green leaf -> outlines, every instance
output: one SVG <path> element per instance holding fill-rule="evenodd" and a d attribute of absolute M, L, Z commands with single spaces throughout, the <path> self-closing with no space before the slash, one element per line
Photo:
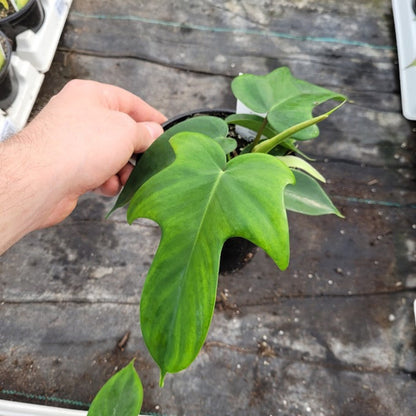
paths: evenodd
<path fill-rule="evenodd" d="M 281 67 L 264 76 L 245 74 L 239 76 L 234 79 L 231 86 L 234 94 L 241 102 L 256 113 L 267 113 L 267 117 L 268 121 L 275 130 L 281 132 L 292 126 L 308 120 L 312 118 L 312 109 L 319 104 L 332 99 L 338 101 L 344 102 L 347 97 L 299 79 L 295 78 L 287 67 Z M 319 136 L 319 130 L 317 126 L 313 125 L 293 135 L 293 138 L 300 140 L 308 140 Z"/>
<path fill-rule="evenodd" d="M 17 8 L 17 10 L 21 10 L 28 2 L 30 0 L 17 0 L 15 1 Z"/>
<path fill-rule="evenodd" d="M 291 127 L 271 138 L 266 140 L 262 141 L 253 148 L 253 152 L 269 153 L 272 149 L 279 145 L 286 140 L 291 137 L 295 137 L 295 133 L 299 132 L 319 122 L 324 120 L 328 117 L 329 113 L 326 113 L 295 125 Z"/>
<path fill-rule="evenodd" d="M 220 137 L 218 138 L 213 138 L 215 142 L 216 142 L 220 145 L 226 155 L 227 154 L 233 152 L 236 148 L 237 147 L 237 143 L 234 139 L 226 137 Z"/>
<path fill-rule="evenodd" d="M 416 57 L 415 59 L 405 68 L 409 68 L 415 66 L 416 66 Z"/>
<path fill-rule="evenodd" d="M 142 333 L 149 351 L 161 369 L 161 385 L 167 372 L 177 372 L 187 367 L 195 359 L 206 337 L 215 305 L 220 254 L 223 244 L 228 238 L 238 236 L 249 240 L 265 250 L 281 269 L 286 269 L 289 259 L 289 242 L 287 218 L 284 203 L 284 188 L 289 183 L 293 183 L 294 179 L 290 169 L 272 156 L 264 154 L 243 154 L 226 163 L 226 157 L 219 145 L 206 136 L 195 133 L 180 133 L 169 139 L 177 158 L 172 164 L 145 183 L 132 198 L 127 214 L 129 223 L 140 217 L 146 217 L 158 223 L 162 230 L 162 237 L 144 286 L 140 304 Z"/>
<path fill-rule="evenodd" d="M 342 218 L 343 216 L 334 205 L 325 192 L 318 183 L 318 182 L 308 175 L 302 172 L 296 170 L 292 170 L 297 182 L 293 185 L 288 185 L 285 190 L 285 200 L 286 208 L 289 210 L 311 216 L 330 214 L 334 214 Z"/>
<path fill-rule="evenodd" d="M 325 178 L 317 171 L 314 167 L 304 160 L 298 157 L 290 155 L 285 155 L 287 156 L 276 156 L 278 159 L 284 163 L 290 168 L 300 169 L 304 171 L 309 174 L 309 175 L 322 182 L 326 182 Z"/>
<path fill-rule="evenodd" d="M 137 162 L 129 178 L 118 197 L 114 206 L 107 216 L 109 216 L 112 212 L 128 203 L 138 188 L 150 178 L 173 162 L 175 158 L 173 150 L 169 143 L 169 139 L 178 132 L 185 131 L 203 133 L 216 140 L 220 141 L 228 135 L 228 126 L 226 122 L 218 117 L 206 116 L 199 116 L 188 119 L 173 126 L 163 133 L 146 151 Z"/>
<path fill-rule="evenodd" d="M 249 129 L 255 132 L 260 128 L 263 122 L 264 118 L 260 116 L 253 114 L 234 114 L 229 116 L 224 120 L 229 124 L 233 124 L 241 126 Z M 311 159 L 308 157 L 295 146 L 293 139 L 286 139 L 277 146 L 272 149 L 268 154 L 279 155 L 283 155 L 290 151 L 295 152 L 301 155 L 307 159 Z M 268 123 L 263 131 L 263 135 L 267 138 L 272 138 L 278 134 Z M 246 150 L 242 153 L 246 153 L 252 150 L 252 146 L 248 146 Z"/>
<path fill-rule="evenodd" d="M 1 43 L 0 46 L 0 70 L 2 69 L 4 64 L 5 64 L 6 59 L 6 55 L 3 49 Z"/>
<path fill-rule="evenodd" d="M 234 114 L 227 117 L 225 121 L 229 124 L 233 124 L 241 126 L 249 129 L 255 132 L 259 130 L 262 125 L 264 119 L 265 118 L 255 114 Z M 278 132 L 271 127 L 270 125 L 266 125 L 265 129 L 263 131 L 263 135 L 268 138 L 275 136 Z"/>
<path fill-rule="evenodd" d="M 143 399 L 143 390 L 141 382 L 134 368 L 134 364 L 132 360 L 128 365 L 111 377 L 99 391 L 93 401 L 89 409 L 87 416 L 138 416 L 140 412 Z"/>

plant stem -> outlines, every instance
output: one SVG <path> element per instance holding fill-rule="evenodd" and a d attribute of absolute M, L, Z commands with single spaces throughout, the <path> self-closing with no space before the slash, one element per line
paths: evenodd
<path fill-rule="evenodd" d="M 287 129 L 273 137 L 258 144 L 252 149 L 252 152 L 264 153 L 268 153 L 275 147 L 287 138 L 291 136 L 297 132 L 305 128 L 315 124 L 327 118 L 329 114 L 325 114 L 300 123 L 293 126 Z"/>
<path fill-rule="evenodd" d="M 340 104 L 324 114 L 305 121 L 297 124 L 287 129 L 273 137 L 267 140 L 262 141 L 253 147 L 252 152 L 265 153 L 269 153 L 272 149 L 278 145 L 283 141 L 297 132 L 310 126 L 318 123 L 326 119 L 329 115 L 340 107 L 344 104 L 346 100 L 343 100 Z"/>
<path fill-rule="evenodd" d="M 266 114 L 261 125 L 253 142 L 253 143 L 254 148 L 259 142 L 261 138 L 263 132 L 268 122 L 267 119 L 267 114 Z"/>

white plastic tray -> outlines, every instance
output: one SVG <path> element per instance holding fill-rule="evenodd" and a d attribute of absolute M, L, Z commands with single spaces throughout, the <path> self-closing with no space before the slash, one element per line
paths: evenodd
<path fill-rule="evenodd" d="M 87 411 L 76 410 L 49 406 L 31 404 L 12 401 L 4 400 L 0 400 L 0 416 L 87 416 Z"/>
<path fill-rule="evenodd" d="M 87 413 L 87 411 L 74 410 L 47 406 L 37 405 L 4 400 L 0 400 L 0 416 L 85 416 Z"/>
<path fill-rule="evenodd" d="M 396 37 L 398 58 L 402 106 L 402 110 L 404 117 L 410 120 L 416 120 L 416 66 L 408 67 L 416 58 L 416 16 L 412 8 L 412 0 L 392 0 L 392 5 L 394 18 Z"/>
<path fill-rule="evenodd" d="M 414 300 L 413 307 L 414 311 L 415 325 L 416 327 L 416 300 Z"/>
<path fill-rule="evenodd" d="M 52 62 L 59 40 L 62 31 L 67 18 L 72 0 L 41 0 L 45 13 L 45 18 L 43 23 L 39 30 L 35 33 L 31 30 L 27 30 L 19 34 L 16 38 L 16 54 L 21 58 L 28 61 L 40 72 L 44 73 L 48 71 Z"/>
<path fill-rule="evenodd" d="M 5 139 L 24 127 L 29 116 L 41 86 L 44 78 L 44 74 L 39 72 L 27 61 L 22 60 L 18 56 L 12 55 L 11 64 L 17 77 L 17 82 L 19 86 L 17 95 L 11 106 L 7 110 L 7 114 L 0 117 L 0 140 Z"/>
<path fill-rule="evenodd" d="M 45 15 L 44 21 L 40 29 L 35 34 L 32 30 L 27 30 L 23 32 L 16 37 L 16 50 L 12 55 L 12 65 L 17 75 L 19 88 L 18 93 L 12 105 L 8 108 L 6 112 L 0 112 L 0 141 L 4 140 L 16 132 L 20 131 L 26 124 L 38 94 L 43 81 L 45 72 L 49 70 L 65 23 L 73 0 L 41 0 Z"/>

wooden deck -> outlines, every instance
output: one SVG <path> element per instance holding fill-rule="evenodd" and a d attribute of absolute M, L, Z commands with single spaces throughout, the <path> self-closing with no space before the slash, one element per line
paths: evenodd
<path fill-rule="evenodd" d="M 159 229 L 146 220 L 128 226 L 122 209 L 108 220 L 104 218 L 113 201 L 93 195 L 85 196 L 71 217 L 58 226 L 29 235 L 0 258 L 0 398 L 85 409 L 99 388 L 114 371 L 135 357 L 145 392 L 143 413 L 184 416 L 244 415 L 321 416 L 410 416 L 416 413 L 416 330 L 412 308 L 416 295 L 416 204 L 415 165 L 416 123 L 407 121 L 401 114 L 397 60 L 391 4 L 386 0 L 290 0 L 125 1 L 74 0 L 56 56 L 36 103 L 34 113 L 71 78 L 88 78 L 115 84 L 136 93 L 170 117 L 198 107 L 234 107 L 229 83 L 240 72 L 265 73 L 283 64 L 290 67 L 294 75 L 348 95 L 350 102 L 321 125 L 321 139 L 302 148 L 317 158 L 316 165 L 330 181 L 326 188 L 346 218 L 290 216 L 292 259 L 288 270 L 282 274 L 261 250 L 242 271 L 220 277 L 219 302 L 205 347 L 191 367 L 182 373 L 167 377 L 164 389 L 158 388 L 158 369 L 145 350 L 138 322 L 138 305 L 145 274 L 158 243 Z M 126 334 L 131 334 L 122 349 L 118 343 Z"/>

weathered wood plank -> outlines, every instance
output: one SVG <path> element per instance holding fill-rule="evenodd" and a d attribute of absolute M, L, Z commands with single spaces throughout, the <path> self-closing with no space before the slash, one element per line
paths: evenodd
<path fill-rule="evenodd" d="M 122 2 L 115 13 L 111 4 L 97 6 L 96 2 L 75 2 L 68 22 L 72 30 L 66 32 L 62 44 L 68 47 L 97 52 L 137 57 L 197 71 L 235 75 L 240 71 L 267 70 L 282 64 L 282 60 L 306 61 L 311 60 L 325 62 L 332 58 L 327 70 L 336 62 L 340 65 L 360 56 L 362 72 L 352 73 L 350 81 L 365 81 L 381 57 L 391 59 L 394 55 L 394 43 L 392 36 L 391 8 L 389 2 L 359 1 L 350 1 L 347 8 L 334 2 L 321 1 L 310 3 L 299 1 L 254 2 L 248 1 L 219 4 L 212 1 L 205 2 L 191 1 L 179 4 L 169 1 L 162 5 L 137 2 Z M 388 75 L 393 85 L 398 85 L 393 76 L 384 68 L 383 75 Z M 325 79 L 324 74 L 314 71 L 316 75 Z M 376 76 L 380 77 L 381 64 Z M 343 86 L 349 84 L 344 77 Z M 387 86 L 384 79 L 384 92 Z"/>
<path fill-rule="evenodd" d="M 102 82 L 114 84 L 135 93 L 160 110 L 168 117 L 172 117 L 181 113 L 199 108 L 211 107 L 230 108 L 235 107 L 235 102 L 232 98 L 229 86 L 231 79 L 223 76 L 210 76 L 184 71 L 134 59 L 96 57 L 67 52 L 57 52 L 50 73 L 47 73 L 35 111 L 36 112 L 55 94 L 71 79 L 76 78 L 91 79 Z"/>
<path fill-rule="evenodd" d="M 387 2 L 355 1 L 346 8 L 332 2 L 315 2 L 311 4 L 301 1 L 283 2 L 261 2 L 254 7 L 251 2 L 229 3 L 220 6 L 210 3 L 202 5 L 192 1 L 181 7 L 175 7 L 169 1 L 155 19 L 154 6 L 127 2 L 114 14 L 109 6 L 100 7 L 98 14 L 94 3 L 75 3 L 68 23 L 72 30 L 65 33 L 62 43 L 64 50 L 79 51 L 93 55 L 137 58 L 200 73 L 234 76 L 241 72 L 265 73 L 278 66 L 289 65 L 296 76 L 344 92 L 352 102 L 325 124 L 323 138 L 317 145 L 317 152 L 368 163 L 409 165 L 409 158 L 400 156 L 403 152 L 401 146 L 411 143 L 415 134 L 401 116 L 396 56 L 390 6 Z M 205 94 L 205 88 L 196 86 L 195 94 Z M 207 104 L 213 107 L 219 99 L 214 99 Z M 229 96 L 228 92 L 218 92 L 223 96 Z"/>
<path fill-rule="evenodd" d="M 117 367 L 135 357 L 144 385 L 146 396 L 144 411 L 165 414 L 215 414 L 228 408 L 228 414 L 260 414 L 281 408 L 282 414 L 292 415 L 296 408 L 301 416 L 308 414 L 339 415 L 352 410 L 359 400 L 368 414 L 383 414 L 408 415 L 415 403 L 416 385 L 408 373 L 414 370 L 414 341 L 406 340 L 405 332 L 412 318 L 409 308 L 411 297 L 404 295 L 387 296 L 278 299 L 269 305 L 216 312 L 207 342 L 194 364 L 186 371 L 167 378 L 164 390 L 157 387 L 158 374 L 154 364 L 150 360 L 139 335 L 137 319 L 137 305 L 52 303 L 48 304 L 8 304 L 0 306 L 3 324 L 2 341 L 1 380 L 7 380 L 7 390 L 24 391 L 37 395 L 59 396 L 87 403 L 99 387 Z M 129 330 L 131 334 L 123 353 L 116 345 Z M 49 318 L 48 326 L 44 325 L 44 316 Z"/>
<path fill-rule="evenodd" d="M 411 311 L 416 289 L 415 212 L 416 196 L 414 163 L 415 123 L 409 123 L 401 116 L 394 34 L 390 2 L 379 0 L 354 0 L 347 2 L 321 0 L 231 1 L 220 4 L 213 1 L 147 2 L 132 0 L 109 2 L 75 0 L 54 63 L 46 77 L 34 114 L 71 78 L 81 77 L 115 84 L 136 93 L 169 116 L 202 107 L 234 107 L 229 83 L 240 71 L 264 73 L 280 65 L 288 65 L 296 76 L 347 94 L 351 101 L 321 125 L 321 137 L 301 148 L 317 159 L 314 163 L 330 181 L 325 186 L 346 218 L 327 217 L 305 218 L 291 213 L 292 257 L 289 269 L 281 273 L 261 249 L 242 271 L 220 276 L 217 307 L 206 345 L 191 368 L 167 379 L 164 390 L 157 388 L 158 372 L 141 339 L 138 316 L 141 287 L 160 236 L 156 225 L 144 220 L 132 226 L 126 225 L 124 209 L 104 221 L 112 201 L 92 195 L 85 196 L 73 214 L 61 225 L 29 235 L 0 258 L 0 398 L 47 402 L 40 394 L 72 401 L 59 403 L 70 407 L 89 402 L 102 383 L 117 369 L 134 357 L 145 387 L 144 411 L 162 414 L 241 415 L 261 414 L 342 416 L 348 414 L 409 416 L 416 407 L 414 316 Z M 116 345 L 127 332 L 131 333 L 124 352 Z"/>
<path fill-rule="evenodd" d="M 230 88 L 231 77 L 207 75 L 183 71 L 133 59 L 105 58 L 66 53 L 58 53 L 51 73 L 47 75 L 37 109 L 48 99 L 61 88 L 68 79 L 77 78 L 89 78 L 121 86 L 139 95 L 170 117 L 199 108 L 233 108 L 235 104 Z M 414 160 L 414 147 L 416 132 L 412 124 L 403 119 L 400 113 L 398 94 L 388 94 L 381 101 L 395 102 L 395 109 L 386 110 L 378 107 L 380 103 L 378 97 L 373 104 L 356 100 L 345 105 L 320 125 L 321 133 L 320 137 L 309 144 L 303 143 L 302 147 L 313 156 L 325 157 L 394 168 L 410 171 Z"/>

